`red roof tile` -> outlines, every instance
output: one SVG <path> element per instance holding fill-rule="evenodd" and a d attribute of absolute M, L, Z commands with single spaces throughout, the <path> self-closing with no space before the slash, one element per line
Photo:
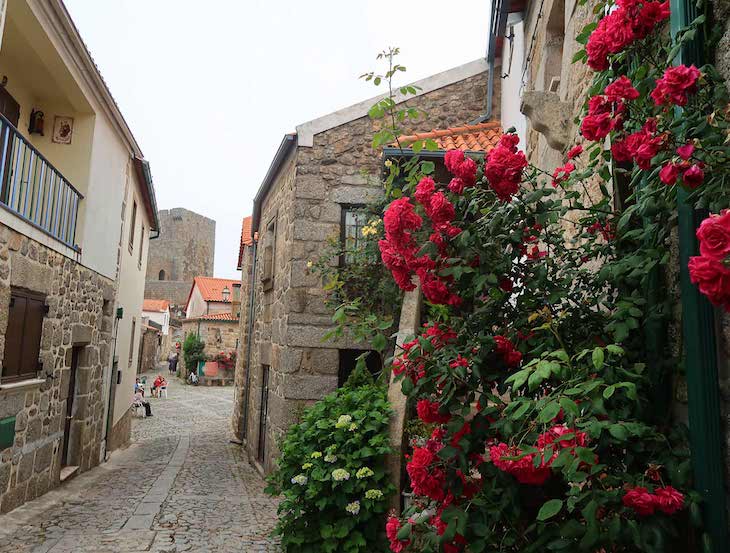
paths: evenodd
<path fill-rule="evenodd" d="M 225 279 L 220 278 L 197 276 L 194 280 L 193 287 L 197 286 L 202 296 L 204 301 L 223 302 L 230 303 L 233 293 L 233 286 L 241 283 L 239 280 Z M 224 301 L 222 291 L 227 287 L 229 291 L 228 299 Z"/>
<path fill-rule="evenodd" d="M 248 216 L 243 219 L 242 227 L 242 231 L 239 248 L 238 263 L 237 267 L 240 271 L 242 267 L 244 247 L 253 245 L 253 239 L 251 235 L 252 223 L 252 216 Z"/>
<path fill-rule="evenodd" d="M 143 311 L 158 312 L 164 312 L 168 310 L 170 305 L 168 300 L 144 299 L 143 304 Z"/>
<path fill-rule="evenodd" d="M 238 322 L 239 318 L 232 313 L 228 312 L 220 313 L 208 314 L 204 315 L 192 320 L 211 321 L 223 321 Z"/>
<path fill-rule="evenodd" d="M 495 121 L 462 126 L 398 137 L 401 146 L 408 146 L 416 141 L 431 139 L 435 140 L 441 150 L 457 149 L 478 152 L 489 152 L 498 142 L 503 133 L 500 124 Z"/>

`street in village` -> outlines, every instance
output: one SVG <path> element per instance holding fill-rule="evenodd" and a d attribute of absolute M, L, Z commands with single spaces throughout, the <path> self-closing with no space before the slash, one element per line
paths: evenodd
<path fill-rule="evenodd" d="M 168 553 L 187 551 L 198 552 L 265 552 L 278 550 L 269 535 L 275 523 L 276 502 L 263 493 L 264 482 L 245 459 L 241 448 L 228 442 L 233 393 L 232 387 L 192 387 L 171 379 L 167 400 L 151 398 L 153 417 L 133 420 L 132 446 L 114 453 L 109 461 L 3 517 L 0 529 L 0 553 L 80 553 L 145 552 Z"/>

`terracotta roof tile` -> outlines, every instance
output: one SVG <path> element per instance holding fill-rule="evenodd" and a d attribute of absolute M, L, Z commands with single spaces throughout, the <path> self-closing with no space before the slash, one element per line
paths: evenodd
<path fill-rule="evenodd" d="M 208 314 L 204 315 L 192 320 L 211 321 L 227 321 L 236 322 L 240 319 L 232 313 L 228 312 L 220 313 Z"/>
<path fill-rule="evenodd" d="M 253 244 L 253 239 L 251 235 L 252 221 L 252 216 L 248 216 L 243 219 L 241 237 L 240 241 L 238 259 L 238 263 L 237 268 L 241 271 L 243 258 L 244 248 Z"/>
<path fill-rule="evenodd" d="M 197 276 L 194 280 L 194 286 L 197 285 L 204 300 L 204 301 L 225 302 L 230 303 L 233 293 L 233 286 L 241 283 L 239 280 L 225 279 L 220 278 Z M 226 286 L 229 290 L 230 294 L 228 300 L 224 300 L 222 292 Z"/>
<path fill-rule="evenodd" d="M 500 124 L 494 120 L 488 122 L 449 128 L 399 137 L 399 141 L 402 146 L 408 146 L 416 141 L 431 139 L 435 140 L 441 150 L 459 149 L 466 151 L 483 152 L 487 153 L 496 146 L 503 133 Z"/>
<path fill-rule="evenodd" d="M 168 300 L 148 299 L 144 299 L 143 304 L 143 311 L 158 312 L 164 312 L 168 310 L 170 305 Z"/>

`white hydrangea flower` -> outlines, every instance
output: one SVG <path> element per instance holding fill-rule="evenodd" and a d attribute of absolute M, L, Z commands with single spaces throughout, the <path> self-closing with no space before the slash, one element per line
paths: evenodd
<path fill-rule="evenodd" d="M 379 490 L 375 489 L 370 489 L 366 491 L 365 496 L 366 499 L 375 500 L 381 499 L 383 496 L 383 492 Z"/>
<path fill-rule="evenodd" d="M 355 501 L 350 503 L 346 506 L 345 510 L 353 515 L 357 515 L 360 511 L 360 503 L 359 501 Z"/>
<path fill-rule="evenodd" d="M 335 425 L 336 428 L 344 428 L 348 426 L 349 426 L 352 421 L 352 417 L 349 415 L 341 415 L 338 419 L 337 423 Z"/>
<path fill-rule="evenodd" d="M 348 472 L 344 469 L 335 469 L 332 473 L 332 478 L 336 481 L 342 481 L 349 480 L 350 476 L 349 472 Z"/>
<path fill-rule="evenodd" d="M 356 477 L 359 479 L 366 478 L 374 475 L 374 473 L 371 469 L 367 467 L 364 467 L 359 469 L 356 473 Z"/>
<path fill-rule="evenodd" d="M 308 462 L 302 465 L 302 470 L 307 470 L 313 466 L 313 464 Z"/>
<path fill-rule="evenodd" d="M 311 454 L 311 458 L 316 459 L 316 458 L 320 458 L 322 457 L 322 453 L 318 451 L 316 451 Z"/>
<path fill-rule="evenodd" d="M 350 432 L 355 431 L 358 427 L 359 426 L 355 423 L 351 423 L 348 429 Z"/>
<path fill-rule="evenodd" d="M 291 483 L 293 484 L 297 484 L 303 486 L 307 484 L 308 480 L 307 476 L 303 474 L 298 474 L 291 479 Z"/>
<path fill-rule="evenodd" d="M 335 463 L 337 460 L 338 459 L 336 455 L 331 454 L 327 454 L 324 458 L 324 461 L 328 463 Z"/>

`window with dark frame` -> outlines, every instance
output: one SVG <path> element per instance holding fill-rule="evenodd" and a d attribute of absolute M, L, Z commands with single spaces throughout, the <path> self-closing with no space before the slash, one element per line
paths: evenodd
<path fill-rule="evenodd" d="M 47 312 L 45 295 L 12 287 L 8 316 L 8 324 L 5 339 L 5 346 L 3 362 L 0 377 L 0 383 L 14 382 L 36 378 L 40 367 L 40 346 L 42 334 L 43 321 Z"/>
<path fill-rule="evenodd" d="M 145 228 L 144 223 L 142 226 L 141 224 L 140 243 L 138 261 L 138 267 L 141 268 L 142 264 L 143 256 L 144 242 Z"/>
<path fill-rule="evenodd" d="M 263 255 L 263 262 L 261 279 L 264 291 L 272 290 L 274 284 L 276 232 L 276 217 L 267 225 L 265 237 Z"/>
<path fill-rule="evenodd" d="M 351 205 L 343 205 L 341 210 L 340 245 L 343 253 L 340 258 L 340 265 L 344 265 L 353 262 L 353 252 L 360 246 L 362 239 L 362 229 L 367 225 L 367 214 L 364 210 L 365 206 L 360 204 L 355 204 Z"/>
<path fill-rule="evenodd" d="M 136 318 L 132 318 L 131 330 L 129 350 L 129 359 L 128 364 L 131 365 L 133 361 L 134 347 L 135 336 L 136 330 Z"/>
<path fill-rule="evenodd" d="M 130 226 L 129 241 L 129 247 L 131 253 L 134 245 L 134 239 L 136 223 L 137 205 L 136 201 L 134 201 L 132 210 Z"/>

